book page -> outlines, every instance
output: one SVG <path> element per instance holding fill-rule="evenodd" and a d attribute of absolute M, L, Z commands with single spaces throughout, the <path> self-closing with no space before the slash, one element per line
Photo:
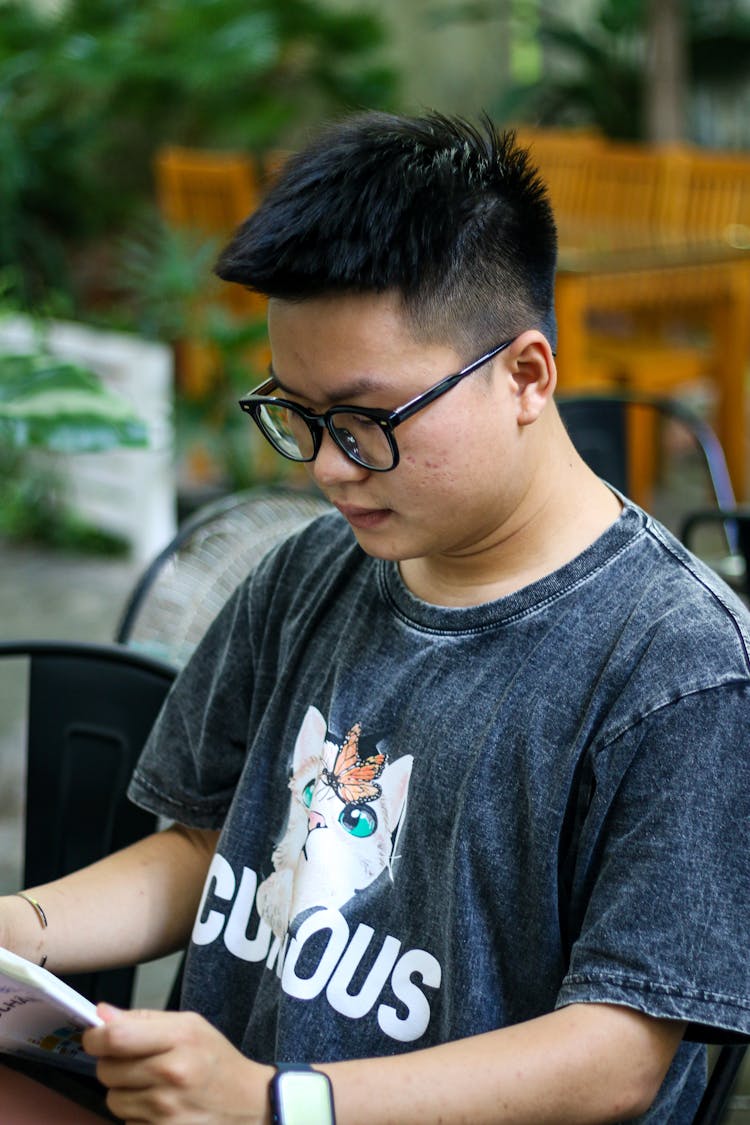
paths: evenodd
<path fill-rule="evenodd" d="M 45 1061 L 80 1071 L 93 1073 L 96 1061 L 84 1051 L 81 1042 L 82 1031 L 87 1027 L 102 1024 L 94 1005 L 50 972 L 0 947 L 0 1051 Z"/>

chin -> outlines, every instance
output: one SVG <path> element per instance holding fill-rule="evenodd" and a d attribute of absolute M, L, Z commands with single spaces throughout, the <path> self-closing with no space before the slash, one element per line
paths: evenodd
<path fill-rule="evenodd" d="M 379 540 L 377 536 L 364 533 L 358 533 L 355 529 L 354 533 L 358 543 L 362 550 L 371 557 L 388 561 L 400 562 L 411 558 L 420 557 L 421 553 L 414 545 L 403 544 L 393 540 Z"/>

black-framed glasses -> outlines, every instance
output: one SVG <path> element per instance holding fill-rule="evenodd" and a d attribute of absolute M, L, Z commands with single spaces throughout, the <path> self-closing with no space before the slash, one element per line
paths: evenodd
<path fill-rule="evenodd" d="M 251 416 L 264 436 L 277 451 L 290 460 L 298 462 L 312 462 L 319 453 L 324 427 L 344 454 L 357 464 L 372 471 L 385 472 L 394 469 L 400 460 L 394 433 L 395 428 L 457 385 L 460 381 L 486 364 L 513 343 L 513 338 L 498 345 L 456 373 L 444 378 L 427 390 L 393 411 L 378 408 L 335 406 L 320 414 L 271 393 L 278 385 L 273 376 L 239 401 L 240 408 Z"/>

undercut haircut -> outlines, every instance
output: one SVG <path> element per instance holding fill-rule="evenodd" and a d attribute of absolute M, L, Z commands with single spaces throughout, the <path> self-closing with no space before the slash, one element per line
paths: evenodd
<path fill-rule="evenodd" d="M 555 224 L 545 187 L 526 150 L 518 146 L 513 131 L 499 132 L 486 116 L 477 127 L 463 119 L 435 113 L 411 118 L 369 111 L 328 127 L 304 150 L 290 158 L 259 208 L 243 223 L 221 255 L 215 270 L 219 276 L 271 297 L 294 301 L 335 294 L 398 292 L 407 323 L 415 337 L 429 342 L 460 341 L 469 349 L 487 348 L 528 328 L 540 328 L 555 347 L 554 284 L 557 242 Z"/>

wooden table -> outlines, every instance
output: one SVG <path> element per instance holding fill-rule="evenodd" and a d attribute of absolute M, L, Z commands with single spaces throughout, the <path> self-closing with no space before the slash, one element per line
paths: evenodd
<path fill-rule="evenodd" d="M 36 1080 L 26 1073 L 0 1061 L 0 1120 L 3 1125 L 101 1125 L 103 1120 L 114 1120 L 96 1113 L 58 1091 Z"/>
<path fill-rule="evenodd" d="M 709 243 L 690 246 L 678 245 L 606 247 L 594 239 L 577 247 L 562 239 L 556 287 L 556 306 L 559 331 L 557 358 L 561 392 L 574 393 L 591 384 L 586 374 L 591 371 L 589 319 L 592 313 L 632 313 L 670 320 L 683 309 L 688 322 L 693 317 L 703 319 L 712 344 L 711 365 L 718 401 L 716 426 L 738 499 L 746 499 L 748 472 L 745 445 L 746 377 L 750 356 L 750 254 L 746 248 L 722 243 Z M 664 391 L 658 386 L 659 360 L 654 352 L 655 393 Z M 664 358 L 668 362 L 669 350 L 665 345 Z"/>

